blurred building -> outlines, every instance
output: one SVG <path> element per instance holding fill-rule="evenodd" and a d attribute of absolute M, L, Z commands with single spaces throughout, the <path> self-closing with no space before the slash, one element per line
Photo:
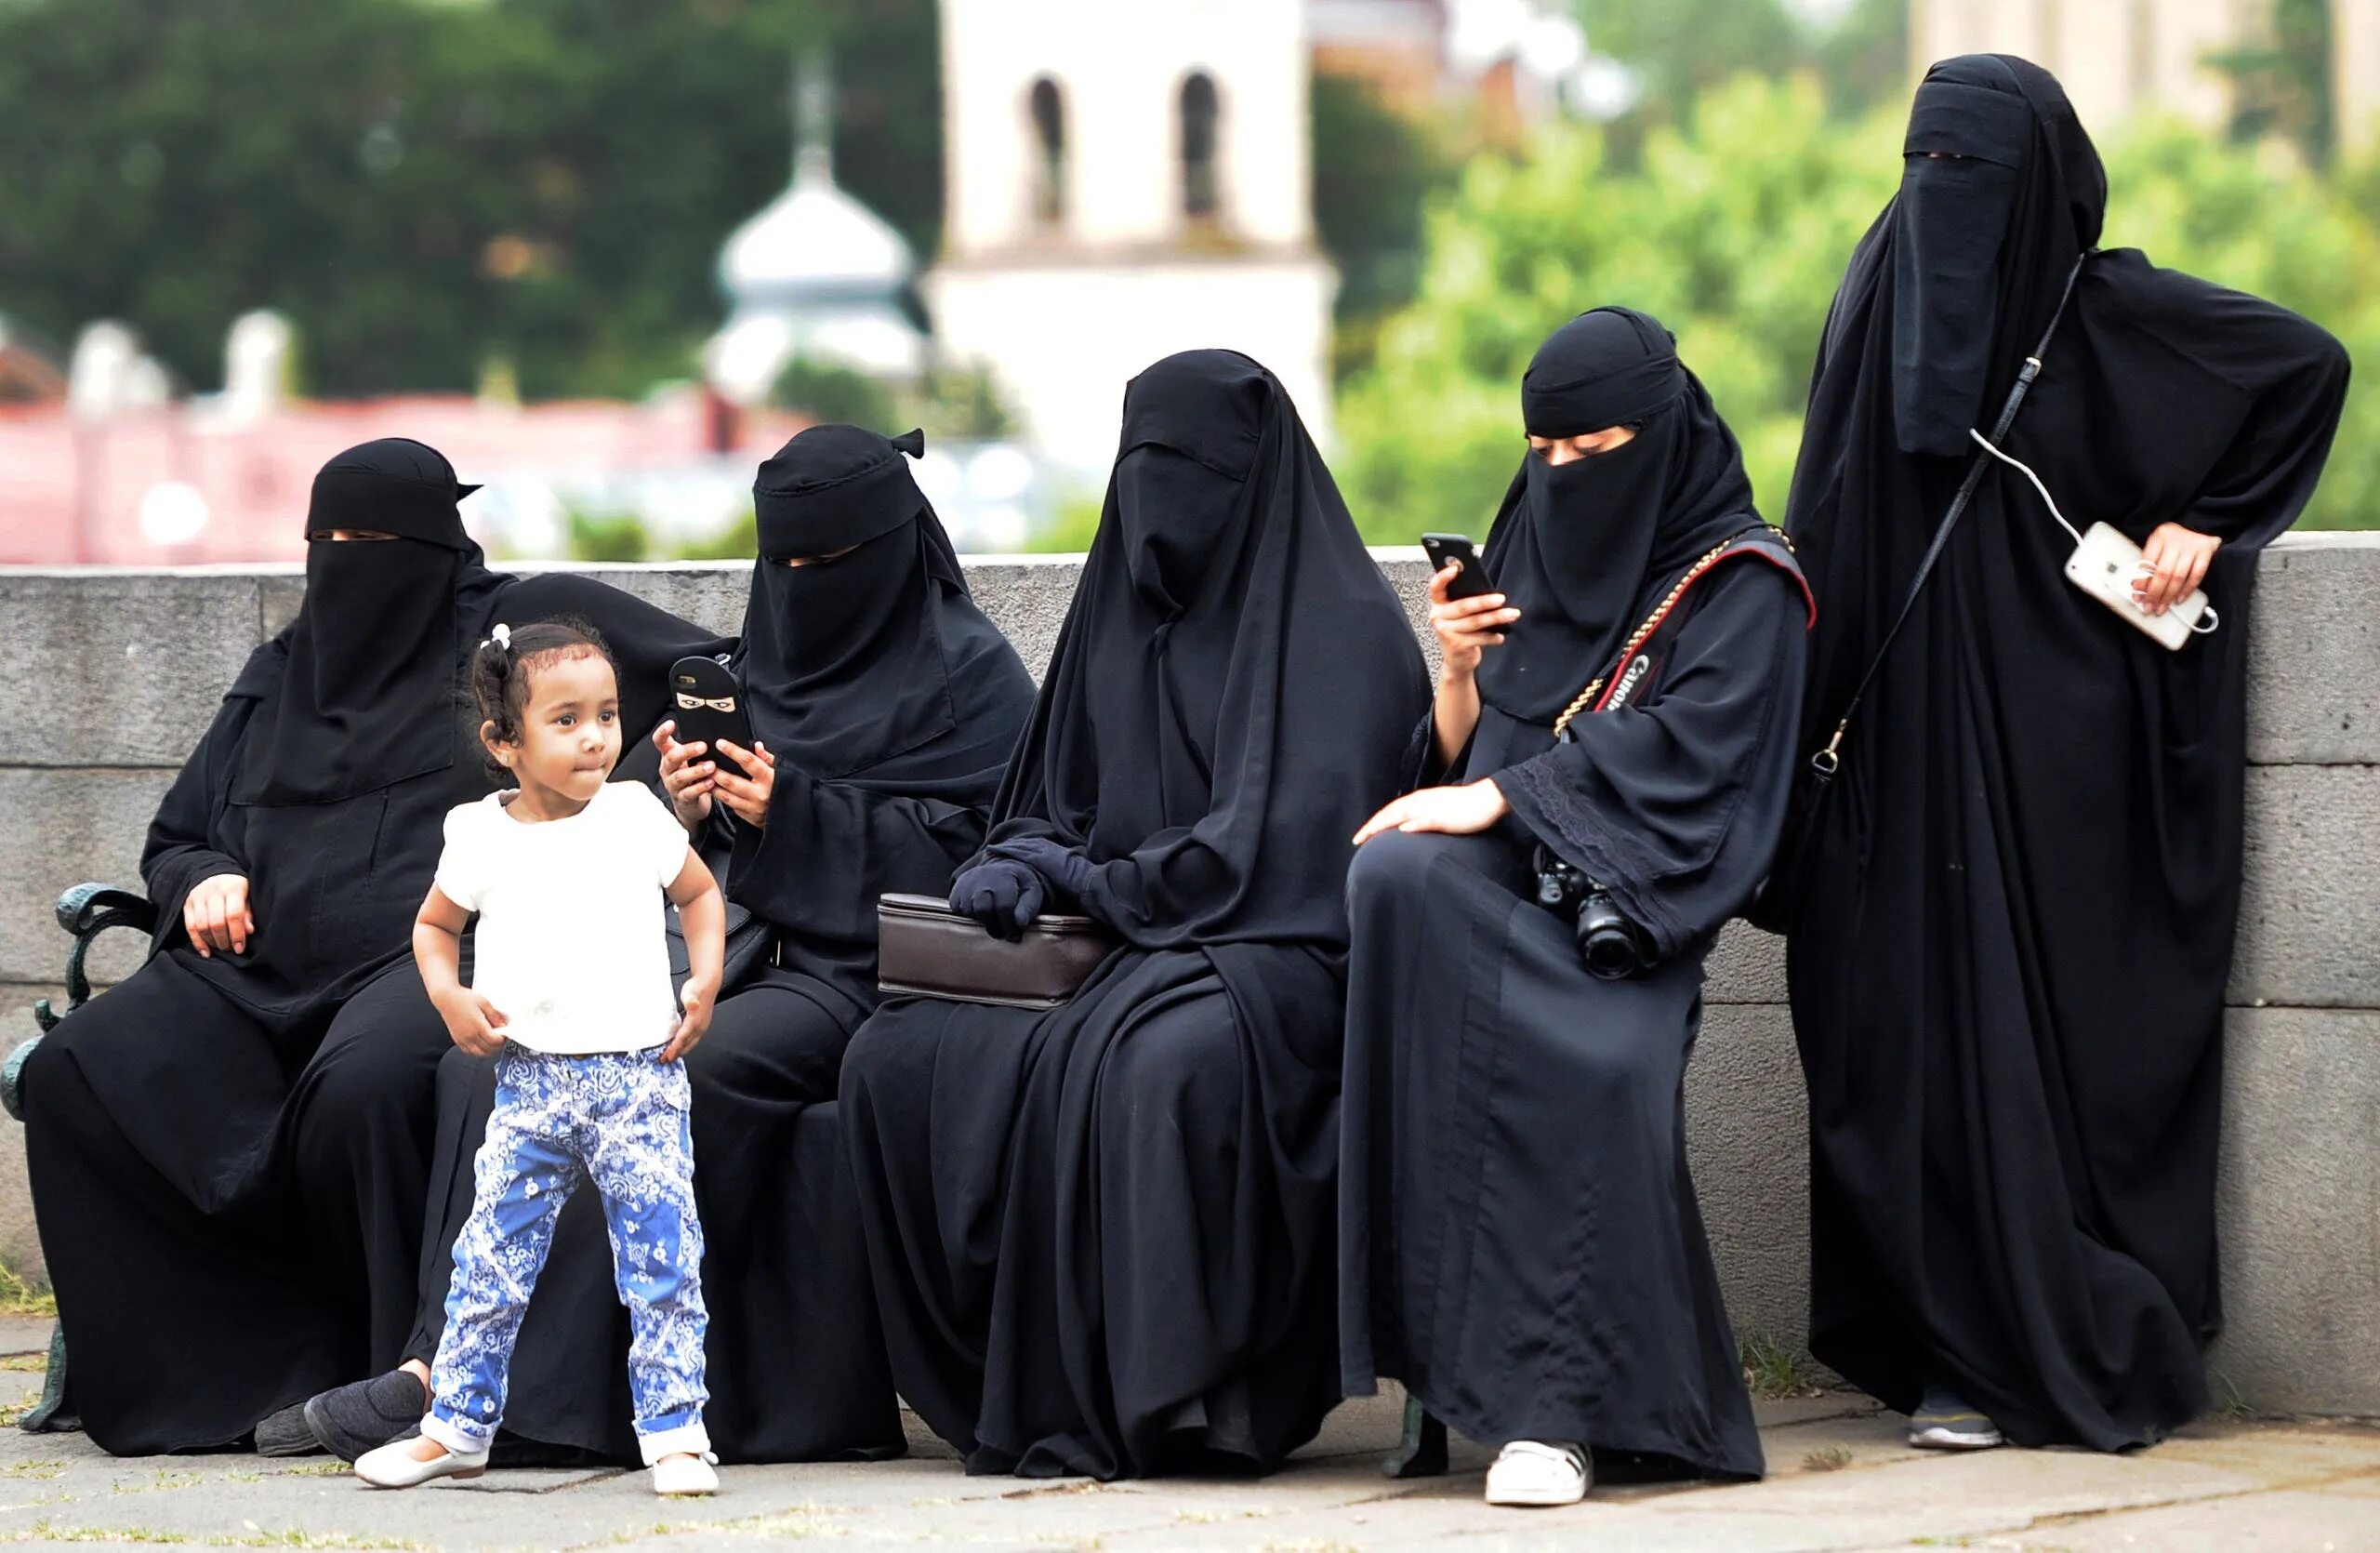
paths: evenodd
<path fill-rule="evenodd" d="M 743 409 L 763 403 L 785 369 L 799 358 L 833 365 L 883 378 L 914 378 L 923 367 L 926 340 L 902 304 L 916 270 L 914 257 L 895 228 L 838 186 L 831 163 L 831 93 L 823 70 L 813 61 L 796 73 L 795 118 L 798 126 L 794 178 L 784 192 L 729 236 L 719 259 L 719 285 L 730 302 L 730 317 L 704 350 L 705 378 L 729 404 Z"/>
<path fill-rule="evenodd" d="M 2350 151 L 2365 152 L 2380 141 L 2380 0 L 2332 0 L 2334 112 L 2342 144 Z"/>
<path fill-rule="evenodd" d="M 747 510 L 753 467 L 802 423 L 784 414 L 741 417 L 736 442 L 720 449 L 707 396 L 685 383 L 636 402 L 584 401 L 523 405 L 461 394 L 417 394 L 353 401 L 298 401 L 285 392 L 293 330 L 278 314 L 256 312 L 237 320 L 228 334 L 222 392 L 182 397 L 128 325 L 102 319 L 83 329 L 65 367 L 0 338 L 0 379 L 33 382 L 39 392 L 20 402 L 0 393 L 0 563 L 161 564 L 301 559 L 303 519 L 314 471 L 337 451 L 372 438 L 403 434 L 440 447 L 467 480 L 485 484 L 463 507 L 470 532 L 499 551 L 537 557 L 567 554 L 571 516 L 635 513 L 660 541 L 709 536 Z"/>
<path fill-rule="evenodd" d="M 1933 60 L 1972 52 L 2006 52 L 2029 58 L 2056 73 L 2087 128 L 2111 127 L 2143 108 L 2175 113 L 2210 126 L 2227 126 L 2236 109 L 2231 80 L 2209 60 L 2226 51 L 2254 45 L 2269 35 L 2271 0 L 1911 0 L 1910 35 L 1913 68 L 1920 73 Z M 2344 143 L 2367 145 L 2380 130 L 2380 0 L 2331 0 L 2335 119 Z"/>
<path fill-rule="evenodd" d="M 1316 437 L 1329 436 L 1329 326 L 1337 277 L 1314 243 L 1308 124 L 1308 42 L 1303 6 L 1278 0 L 1177 0 L 1166 6 L 1119 6 L 1112 0 L 942 0 L 945 168 L 945 254 L 923 286 L 944 358 L 990 369 L 1038 455 L 1087 473 L 1113 458 L 1122 385 L 1148 363 L 1177 350 L 1227 345 L 1260 358 L 1281 378 Z"/>

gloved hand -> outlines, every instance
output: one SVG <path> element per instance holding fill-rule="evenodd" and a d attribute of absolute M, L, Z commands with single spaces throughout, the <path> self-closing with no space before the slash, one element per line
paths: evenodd
<path fill-rule="evenodd" d="M 1092 866 L 1081 853 L 1046 838 L 1027 837 L 997 843 L 988 850 L 990 857 L 1016 861 L 1033 869 L 1050 887 L 1081 903 L 1092 873 Z"/>
<path fill-rule="evenodd" d="M 1004 857 L 994 857 L 969 868 L 955 879 L 948 903 L 954 911 L 977 921 L 992 936 L 1013 942 L 1038 915 L 1046 898 L 1046 884 L 1039 873 L 1021 861 Z"/>

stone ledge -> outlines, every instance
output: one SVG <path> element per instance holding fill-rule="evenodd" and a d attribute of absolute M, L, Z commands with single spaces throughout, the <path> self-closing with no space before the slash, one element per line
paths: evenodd
<path fill-rule="evenodd" d="M 0 765 L 131 767 L 177 764 L 204 730 L 218 699 L 251 647 L 294 618 L 303 591 L 302 569 L 289 565 L 159 569 L 0 567 Z M 2380 628 L 2363 604 L 2380 591 L 2380 535 L 2288 536 L 2263 558 L 2250 653 L 2249 752 L 2255 763 L 2380 763 Z M 1080 557 L 964 557 L 975 595 L 1038 673 L 1045 663 L 1066 609 Z M 517 571 L 573 570 L 593 575 L 724 634 L 737 630 L 748 585 L 747 562 L 517 565 Z M 1435 672 L 1435 640 L 1426 627 L 1426 564 L 1415 547 L 1382 547 L 1374 552 L 1398 591 Z M 117 670 L 127 656 L 144 666 L 138 677 Z"/>

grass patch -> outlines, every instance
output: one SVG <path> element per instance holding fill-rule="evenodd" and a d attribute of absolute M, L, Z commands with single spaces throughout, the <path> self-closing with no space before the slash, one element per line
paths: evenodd
<path fill-rule="evenodd" d="M 37 1460 L 15 1463 L 0 1468 L 0 1477 L 20 1480 L 52 1480 L 63 1475 L 67 1465 L 61 1460 Z"/>
<path fill-rule="evenodd" d="M 1826 1472 L 1840 1470 L 1850 1466 L 1855 1458 L 1847 1447 L 1838 1445 L 1811 1452 L 1805 1456 L 1802 1465 L 1806 1471 Z"/>
<path fill-rule="evenodd" d="M 58 1312 L 54 1293 L 46 1288 L 37 1286 L 4 1263 L 0 1263 L 0 1315 L 55 1319 Z"/>
<path fill-rule="evenodd" d="M 353 1470 L 348 1463 L 334 1461 L 312 1463 L 279 1470 L 272 1475 L 278 1477 L 339 1477 L 349 1475 Z"/>
<path fill-rule="evenodd" d="M 2259 1412 L 2246 1400 L 2230 1378 L 2218 1373 L 2215 1378 L 2221 1383 L 2222 1394 L 2215 1409 L 2225 1420 L 2236 1423 L 2253 1422 L 2260 1417 Z"/>
<path fill-rule="evenodd" d="M 47 1353 L 28 1353 L 5 1356 L 0 1356 L 0 1371 L 40 1374 L 46 1374 L 47 1366 Z"/>
<path fill-rule="evenodd" d="M 193 1487 L 206 1480 L 200 1474 L 170 1471 L 158 1468 L 147 1482 L 126 1482 L 120 1480 L 111 1483 L 111 1494 L 126 1495 Z"/>
<path fill-rule="evenodd" d="M 1754 1396 L 1766 1400 L 1815 1397 L 1824 1394 L 1819 1374 L 1813 1361 L 1798 1351 L 1755 1331 L 1743 1338 L 1739 1348 L 1746 1384 Z"/>

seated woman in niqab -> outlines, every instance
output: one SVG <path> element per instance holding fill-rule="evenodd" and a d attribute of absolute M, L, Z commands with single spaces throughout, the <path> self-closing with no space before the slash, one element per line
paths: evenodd
<path fill-rule="evenodd" d="M 1826 612 L 1813 645 L 1803 748 L 1827 745 L 1911 589 L 1921 558 L 2026 361 L 2058 319 L 2003 447 L 2079 526 L 2103 521 L 2142 549 L 2153 569 L 2136 594 L 2156 614 L 2203 586 L 2216 610 L 2214 632 L 2170 652 L 2074 588 L 2063 574 L 2076 544 L 2024 472 L 1991 459 L 1847 732 L 1790 900 L 1789 989 L 1812 1103 L 1812 1351 L 1844 1377 L 1912 1418 L 1912 1443 L 1949 1449 L 2069 1443 L 2113 1451 L 2157 1441 L 2208 1404 L 2202 1349 L 2221 1329 L 2215 1213 L 2225 1001 L 2241 897 L 2247 631 L 2258 552 L 2301 513 L 2320 479 L 2348 382 L 2347 353 L 2324 330 L 2274 304 L 2155 266 L 2137 249 L 2097 250 L 2108 190 L 2099 157 L 2055 79 L 2021 59 L 1977 55 L 1936 64 L 1915 93 L 1900 190 L 1854 253 L 1824 333 L 1787 520 Z"/>
<path fill-rule="evenodd" d="M 897 1403 L 887 1374 L 834 1098 L 849 1035 L 876 1005 L 876 900 L 884 892 L 946 894 L 955 867 L 982 846 L 989 805 L 1034 697 L 1031 676 L 1007 640 L 975 605 L 949 539 L 907 468 L 923 443 L 840 424 L 808 428 L 761 466 L 754 488 L 758 538 L 742 637 L 730 661 L 756 748 L 717 750 L 676 740 L 674 721 L 655 731 L 661 783 L 701 851 L 717 865 L 734 914 L 752 913 L 774 933 L 774 953 L 738 973 L 717 1005 L 708 1035 L 687 1057 L 709 1317 L 707 1426 L 715 1451 L 732 1462 L 890 1456 L 905 1447 Z M 575 1201 L 565 1210 L 515 1352 L 505 1435 L 517 1460 L 563 1450 L 635 1460 L 630 1400 L 591 1353 L 625 1354 L 630 1334 L 612 1283 L 602 1215 Z M 431 1232 L 406 1370 L 335 1391 L 315 1407 L 330 1448 L 350 1455 L 416 1423 L 425 1404 L 422 1379 L 443 1327 L 453 1241 L 471 1206 L 472 1161 L 494 1096 L 489 1066 L 455 1054 L 442 1069 Z"/>
<path fill-rule="evenodd" d="M 1132 381 L 1102 520 L 1038 704 L 1001 787 L 990 843 L 953 885 L 952 905 L 1009 936 L 1048 907 L 1088 912 L 1121 942 L 1068 1003 L 1048 1013 L 916 999 L 890 1002 L 855 1036 L 843 1068 L 842 1104 L 894 1380 L 906 1400 L 979 1472 L 1116 1477 L 1204 1466 L 1267 1470 L 1313 1434 L 1333 1402 L 1331 1234 L 1347 832 L 1390 791 L 1426 690 L 1411 631 L 1277 379 L 1244 355 L 1207 350 L 1163 359 Z"/>
<path fill-rule="evenodd" d="M 436 1068 L 450 1045 L 409 955 L 410 923 L 430 884 L 446 810 L 488 790 L 463 679 L 468 656 L 497 622 L 571 613 L 595 623 L 620 661 L 624 716 L 640 728 L 659 721 L 668 663 L 724 644 L 664 612 L 592 580 L 558 574 L 522 579 L 487 571 L 456 508 L 469 490 L 433 448 L 389 438 L 342 452 L 317 475 L 308 512 L 307 592 L 294 623 L 254 652 L 153 819 L 141 869 L 160 922 L 146 964 L 43 1038 L 22 1073 L 28 1156 L 35 1211 L 72 1361 L 68 1406 L 100 1446 L 122 1455 L 223 1447 L 338 1378 L 394 1362 L 414 1315 Z"/>
<path fill-rule="evenodd" d="M 1350 881 L 1351 944 L 1342 1127 L 1340 1338 L 1349 1395 L 1395 1376 L 1439 1420 L 1501 1451 L 1486 1485 L 1493 1504 L 1574 1503 L 1591 1487 L 1593 1448 L 1655 1456 L 1717 1477 L 1758 1476 L 1763 1454 L 1686 1162 L 1682 1081 L 1699 1022 L 1703 961 L 1717 930 L 1761 883 L 1784 816 L 1810 603 L 1789 549 L 1758 517 L 1735 439 L 1657 321 L 1607 307 L 1566 324 L 1540 348 L 1521 385 L 1528 447 L 1490 534 L 1481 568 L 1498 593 L 1450 601 L 1451 568 L 1432 581 L 1432 616 L 1445 652 L 1421 788 L 1363 826 Z M 1589 974 L 1582 907 L 1591 894 L 1618 914 L 1616 980 Z M 1542 902 L 1540 877 L 1571 869 L 1559 903 Z"/>

